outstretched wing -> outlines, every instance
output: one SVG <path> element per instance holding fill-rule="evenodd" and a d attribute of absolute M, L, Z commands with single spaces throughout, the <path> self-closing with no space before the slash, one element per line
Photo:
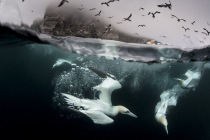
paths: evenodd
<path fill-rule="evenodd" d="M 111 105 L 112 105 L 111 101 L 111 97 L 112 93 L 115 89 L 117 89 L 121 88 L 121 84 L 119 83 L 120 82 L 109 77 L 107 77 L 102 83 L 92 88 L 97 90 L 100 91 L 99 99 L 103 102 L 108 104 Z"/>
<path fill-rule="evenodd" d="M 62 0 L 58 6 L 59 7 L 61 7 L 65 2 L 65 0 Z"/>

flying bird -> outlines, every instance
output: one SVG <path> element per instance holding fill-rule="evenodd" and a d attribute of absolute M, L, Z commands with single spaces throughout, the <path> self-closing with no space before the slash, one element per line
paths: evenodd
<path fill-rule="evenodd" d="M 198 32 L 198 30 L 194 30 L 194 32 Z"/>
<path fill-rule="evenodd" d="M 124 18 L 123 17 L 124 20 L 122 21 L 127 21 L 125 20 L 132 21 L 130 19 L 132 15 L 131 13 L 129 16 L 130 17 Z"/>
<path fill-rule="evenodd" d="M 111 17 L 106 17 L 108 18 L 112 19 L 111 18 L 114 16 L 109 16 Z"/>
<path fill-rule="evenodd" d="M 70 2 L 67 0 L 62 0 L 58 6 L 59 7 L 61 7 L 65 2 L 68 3 Z"/>
<path fill-rule="evenodd" d="M 117 24 L 122 24 L 122 22 L 117 22 Z"/>
<path fill-rule="evenodd" d="M 91 11 L 96 10 L 96 8 L 93 8 L 88 11 Z"/>
<path fill-rule="evenodd" d="M 153 13 L 151 12 L 149 12 L 148 15 L 152 14 L 152 17 L 155 18 L 155 14 L 158 14 L 156 13 L 160 14 L 162 12 L 157 11 Z"/>
<path fill-rule="evenodd" d="M 165 3 L 160 5 L 156 5 L 161 8 L 163 8 L 161 7 L 168 8 L 171 10 L 172 9 L 172 5 L 170 1 L 170 0 L 169 1 L 169 3 Z"/>
<path fill-rule="evenodd" d="M 143 23 L 142 25 L 138 25 L 138 27 L 142 26 L 140 27 L 146 27 Z"/>
<path fill-rule="evenodd" d="M 202 28 L 207 32 L 208 36 L 210 33 L 206 28 Z"/>
<path fill-rule="evenodd" d="M 185 22 L 187 21 L 185 19 L 181 19 L 176 16 L 172 14 L 171 15 L 172 17 L 170 18 L 175 18 L 173 17 L 177 18 L 177 21 L 180 22 L 181 20 Z"/>
<path fill-rule="evenodd" d="M 191 30 L 189 28 L 185 28 L 183 25 L 182 27 L 185 31 L 186 32 L 187 30 Z"/>
<path fill-rule="evenodd" d="M 100 16 L 101 13 L 102 11 L 103 10 L 99 11 L 99 13 L 94 16 Z"/>
<path fill-rule="evenodd" d="M 194 21 L 190 24 L 194 25 L 195 21 Z"/>
<path fill-rule="evenodd" d="M 209 35 L 205 32 L 200 32 L 206 35 L 207 36 Z"/>
<path fill-rule="evenodd" d="M 159 37 L 166 38 L 166 36 L 165 36 L 161 36 Z"/>
<path fill-rule="evenodd" d="M 144 8 L 140 7 L 139 10 L 144 10 Z"/>
<path fill-rule="evenodd" d="M 121 88 L 121 85 L 114 75 L 112 75 L 101 71 L 91 67 L 89 67 L 89 69 L 96 73 L 99 76 L 103 79 L 102 83 L 92 88 L 95 90 L 97 90 L 100 92 L 99 95 L 99 99 L 95 100 L 96 99 L 90 100 L 92 99 L 81 99 L 68 94 L 62 93 L 61 94 L 63 95 L 66 102 L 69 106 L 68 108 L 73 110 L 78 111 L 88 116 L 94 123 L 99 124 L 109 124 L 114 122 L 114 120 L 109 116 L 113 117 L 119 114 L 119 113 L 131 116 L 137 118 L 137 116 L 130 111 L 130 110 L 125 107 L 120 105 L 116 106 L 112 106 L 111 96 L 114 90 Z"/>
<path fill-rule="evenodd" d="M 105 5 L 104 4 L 108 6 L 109 8 L 109 2 L 102 2 L 101 5 Z"/>

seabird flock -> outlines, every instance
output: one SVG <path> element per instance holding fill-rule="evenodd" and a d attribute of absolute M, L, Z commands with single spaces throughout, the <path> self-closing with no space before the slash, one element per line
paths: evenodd
<path fill-rule="evenodd" d="M 157 7 L 160 8 L 166 8 L 170 10 L 172 10 L 172 4 L 170 0 L 169 1 L 168 3 L 158 4 Z M 120 0 L 108 0 L 110 1 L 101 2 L 102 7 L 104 4 L 106 7 L 110 7 L 111 3 L 118 2 L 120 2 Z M 199 32 L 198 30 L 194 30 L 194 33 L 201 33 L 207 36 L 209 36 L 210 32 L 210 31 L 209 31 L 205 28 L 202 29 L 205 31 L 201 31 Z M 153 17 L 151 18 L 156 18 L 156 14 L 161 14 L 161 12 L 159 11 L 151 12 L 150 10 L 147 15 L 149 16 L 150 15 Z M 187 22 L 186 20 L 182 18 L 178 18 L 176 15 L 172 14 L 171 13 L 171 18 L 176 18 L 177 20 L 177 22 L 182 22 L 180 21 Z M 123 20 L 121 21 L 130 21 L 131 23 L 132 19 L 131 21 L 132 15 L 132 13 L 129 13 L 131 14 L 127 17 L 123 18 Z M 63 0 L 59 3 L 58 7 L 60 7 L 65 3 L 69 3 L 69 1 L 67 0 Z M 183 28 L 185 32 L 190 31 L 190 28 L 182 26 L 182 28 Z M 96 14 L 93 16 L 100 16 L 102 12 L 102 10 L 101 10 Z M 142 10 L 142 11 L 144 10 L 145 12 L 145 8 L 144 7 L 140 7 L 138 10 L 138 11 Z M 93 11 L 97 9 L 96 8 L 93 8 L 89 9 L 89 11 Z M 196 21 L 192 21 L 194 22 L 191 22 L 191 25 L 194 26 Z M 117 24 L 122 24 L 123 22 L 119 21 L 117 22 L 115 23 Z M 138 27 L 146 27 L 146 25 L 138 25 Z M 113 17 L 114 16 L 110 16 L 106 18 L 112 19 Z M 78 8 L 80 11 L 84 9 L 85 8 Z M 207 21 L 207 25 L 210 25 L 209 21 L 208 23 Z M 145 14 L 141 15 L 144 16 L 145 16 Z M 135 34 L 137 35 L 136 32 Z"/>

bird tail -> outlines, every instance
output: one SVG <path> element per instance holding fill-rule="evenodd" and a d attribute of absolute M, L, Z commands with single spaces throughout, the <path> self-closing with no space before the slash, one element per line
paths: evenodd
<path fill-rule="evenodd" d="M 70 107 L 77 107 L 81 106 L 81 100 L 78 98 L 68 94 L 62 93 L 61 94 L 66 98 L 64 98 L 66 102 L 69 106 Z"/>

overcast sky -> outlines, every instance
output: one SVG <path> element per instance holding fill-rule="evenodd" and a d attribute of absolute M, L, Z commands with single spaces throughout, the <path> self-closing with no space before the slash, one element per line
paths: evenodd
<path fill-rule="evenodd" d="M 207 32 L 202 29 L 205 28 L 210 31 L 210 25 L 208 25 L 207 22 L 210 24 L 210 0 L 171 0 L 172 6 L 172 10 L 165 8 L 160 8 L 156 6 L 159 4 L 169 3 L 169 0 L 123 0 L 112 2 L 108 8 L 106 5 L 101 5 L 101 2 L 106 2 L 109 0 L 69 0 L 69 3 L 65 3 L 62 7 L 57 7 L 61 0 L 25 0 L 23 3 L 22 0 L 0 0 L 0 20 L 12 22 L 17 24 L 22 21 L 28 24 L 32 24 L 33 20 L 39 18 L 43 18 L 46 9 L 49 4 L 56 9 L 60 10 L 65 9 L 77 10 L 82 7 L 84 8 L 81 13 L 87 14 L 94 18 L 96 14 L 102 9 L 102 13 L 100 17 L 96 17 L 101 21 L 104 20 L 107 24 L 111 23 L 113 28 L 120 30 L 135 36 L 135 32 L 142 36 L 153 38 L 161 42 L 184 47 L 192 47 L 201 46 L 205 45 L 210 44 L 210 37 L 205 35 L 200 32 Z M 184 19 L 188 22 L 177 22 L 176 18 L 171 18 L 171 14 L 173 14 L 180 18 Z M 118 25 L 117 22 L 122 22 L 123 18 L 127 17 L 132 13 L 131 21 L 123 21 L 123 23 Z M 152 18 L 152 15 L 146 15 L 150 12 L 154 12 L 156 11 L 160 11 L 160 14 L 156 14 L 156 18 Z M 185 32 L 182 26 L 190 28 L 190 31 Z M 138 27 L 139 24 L 145 24 L 147 27 Z M 89 11 L 90 8 L 96 8 L 96 11 Z M 139 10 L 140 6 L 144 8 L 144 10 Z M 106 17 L 112 16 L 114 17 L 110 19 Z M 185 37 L 184 35 L 190 36 L 190 38 Z M 194 32 L 194 30 L 198 30 L 198 33 Z M 195 21 L 194 25 L 190 24 Z M 166 38 L 160 37 L 162 36 L 166 36 Z M 202 40 L 204 44 L 200 42 Z"/>

